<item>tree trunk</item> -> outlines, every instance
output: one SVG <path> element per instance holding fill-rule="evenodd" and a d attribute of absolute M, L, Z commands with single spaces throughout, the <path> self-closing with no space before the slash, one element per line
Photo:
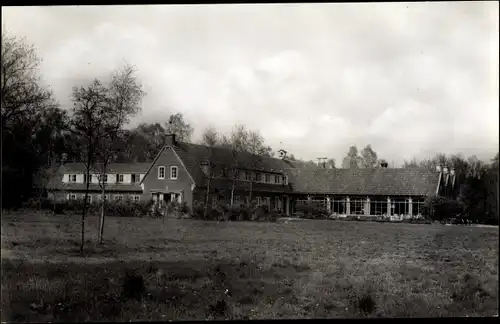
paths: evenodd
<path fill-rule="evenodd" d="M 250 182 L 250 186 L 249 201 L 249 205 L 251 205 L 252 198 L 253 188 L 253 181 Z"/>
<path fill-rule="evenodd" d="M 105 185 L 103 180 L 103 184 L 101 193 L 101 197 L 102 201 L 101 206 L 100 220 L 99 227 L 98 239 L 98 243 L 101 244 L 103 243 L 104 220 L 105 216 L 105 206 L 106 202 L 105 195 Z"/>
<path fill-rule="evenodd" d="M 230 206 L 233 207 L 234 195 L 235 184 L 235 180 L 233 180 L 232 185 L 231 193 L 231 197 Z"/>
<path fill-rule="evenodd" d="M 85 217 L 87 209 L 87 205 L 89 189 L 89 183 L 87 180 L 83 207 L 81 218 L 81 236 L 80 253 L 83 257 L 84 248 L 85 236 Z M 87 165 L 86 172 L 87 179 L 89 178 L 90 170 L 90 157 L 87 161 Z"/>
<path fill-rule="evenodd" d="M 210 183 L 210 178 L 207 179 L 207 184 L 206 201 L 204 211 L 204 220 L 206 220 L 208 207 L 209 199 Z"/>

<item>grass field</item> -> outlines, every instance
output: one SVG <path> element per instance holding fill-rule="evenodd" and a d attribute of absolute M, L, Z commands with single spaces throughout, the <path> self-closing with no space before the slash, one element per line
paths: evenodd
<path fill-rule="evenodd" d="M 78 217 L 62 216 L 46 216 L 19 212 L 2 214 L 2 321 L 102 321 L 212 319 L 234 319 L 360 317 L 492 316 L 498 314 L 498 228 L 331 221 L 306 221 L 285 223 L 209 222 L 190 220 L 159 220 L 128 218 L 107 218 L 105 244 L 96 246 L 97 217 L 90 217 L 87 222 L 86 256 L 80 257 L 78 251 L 80 225 Z"/>

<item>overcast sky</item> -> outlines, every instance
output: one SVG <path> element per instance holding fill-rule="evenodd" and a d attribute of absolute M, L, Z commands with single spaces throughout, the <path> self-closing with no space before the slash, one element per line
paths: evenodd
<path fill-rule="evenodd" d="M 198 139 L 203 128 L 210 124 L 222 131 L 229 131 L 234 123 L 243 123 L 261 133 L 275 150 L 282 148 L 302 158 L 333 157 L 340 163 L 350 145 L 364 146 L 370 143 L 380 157 L 397 164 L 404 159 L 429 156 L 436 152 L 473 154 L 488 159 L 499 150 L 499 38 L 498 1 L 487 2 L 322 4 L 297 4 L 144 6 L 2 7 L 2 24 L 9 34 L 27 37 L 43 59 L 41 74 L 54 91 L 60 104 L 68 106 L 72 85 L 83 84 L 94 76 L 103 78 L 126 61 L 136 66 L 146 91 L 142 114 L 136 121 L 164 121 L 170 113 L 182 112 L 195 129 L 194 139 Z"/>

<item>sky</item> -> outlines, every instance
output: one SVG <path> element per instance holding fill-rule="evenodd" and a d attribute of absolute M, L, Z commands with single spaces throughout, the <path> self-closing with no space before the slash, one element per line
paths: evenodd
<path fill-rule="evenodd" d="M 39 72 L 63 107 L 71 107 L 71 88 L 76 85 L 86 85 L 92 78 L 109 79 L 111 72 L 127 62 L 134 65 L 147 94 L 142 103 L 142 112 L 132 123 L 166 121 L 169 114 L 181 112 L 194 128 L 193 140 L 199 139 L 204 128 L 210 125 L 222 132 L 230 132 L 234 124 L 245 124 L 249 129 L 258 130 L 275 150 L 284 149 L 298 157 L 309 160 L 319 157 L 335 158 L 338 166 L 352 144 L 360 150 L 370 143 L 378 155 L 397 166 L 405 159 L 429 157 L 438 152 L 473 155 L 489 160 L 499 149 L 499 4 L 495 1 L 483 2 L 392 3 L 270 4 L 104 6 L 2 7 L 2 28 L 11 35 L 23 37 L 37 48 L 38 55 L 43 58 Z"/>

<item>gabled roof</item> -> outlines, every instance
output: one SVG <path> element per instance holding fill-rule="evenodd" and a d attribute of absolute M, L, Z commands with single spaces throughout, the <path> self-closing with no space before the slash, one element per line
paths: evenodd
<path fill-rule="evenodd" d="M 431 193 L 435 193 L 440 175 L 435 172 L 424 169 L 402 169 L 384 168 L 362 169 L 302 169 L 288 169 L 287 172 L 293 192 L 302 193 L 357 195 L 390 195 L 423 196 Z"/>
<path fill-rule="evenodd" d="M 237 164 L 238 168 L 252 170 L 259 170 L 272 173 L 283 173 L 285 169 L 296 167 L 296 163 L 291 161 L 268 157 L 264 157 L 251 154 L 245 152 L 241 152 L 234 155 L 230 149 L 216 147 L 210 148 L 206 146 L 196 144 L 179 142 L 174 145 L 168 145 L 164 146 L 148 169 L 145 178 L 156 161 L 166 148 L 173 148 L 175 152 L 179 157 L 193 179 L 198 186 L 205 186 L 204 182 L 205 176 L 200 166 L 208 159 L 215 165 L 216 172 L 223 166 L 228 167 Z"/>

